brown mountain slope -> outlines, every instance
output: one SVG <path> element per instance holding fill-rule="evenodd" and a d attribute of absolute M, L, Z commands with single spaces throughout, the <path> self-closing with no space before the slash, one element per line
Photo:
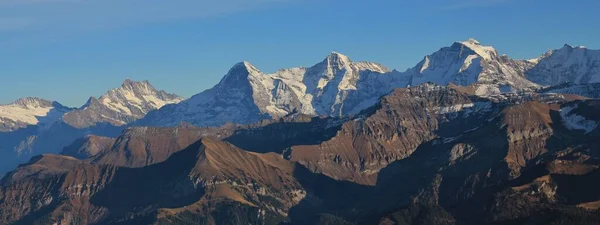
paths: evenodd
<path fill-rule="evenodd" d="M 122 166 L 127 167 L 142 167 L 164 161 L 174 153 L 185 148 L 203 137 L 213 137 L 228 136 L 231 131 L 228 127 L 218 128 L 200 128 L 182 125 L 178 127 L 168 128 L 140 127 L 127 128 L 115 141 L 111 147 L 90 158 L 93 164 Z"/>
<path fill-rule="evenodd" d="M 204 138 L 187 148 L 172 155 L 167 161 L 142 168 L 128 168 L 103 165 L 95 165 L 66 156 L 43 156 L 19 168 L 4 179 L 0 191 L 0 206 L 1 223 L 42 224 L 53 222 L 64 224 L 82 223 L 89 224 L 124 223 L 128 224 L 149 221 L 175 220 L 179 217 L 201 210 L 203 215 L 209 215 L 220 207 L 249 210 L 257 221 L 274 221 L 281 220 L 287 216 L 287 211 L 304 197 L 305 193 L 301 186 L 292 176 L 294 169 L 294 165 L 275 154 L 257 154 L 243 151 L 230 144 L 211 138 Z M 218 224 L 219 218 L 205 217 L 207 224 Z"/>
<path fill-rule="evenodd" d="M 444 128 L 447 126 L 460 125 L 467 129 L 474 128 L 478 119 L 486 117 L 492 109 L 493 102 L 449 88 L 427 84 L 409 89 L 398 89 L 380 100 L 379 104 L 365 111 L 350 121 L 339 123 L 337 132 L 330 138 L 318 144 L 311 144 L 299 145 L 291 147 L 291 160 L 296 161 L 315 172 L 324 174 L 333 178 L 371 185 L 375 185 L 378 171 L 385 167 L 390 163 L 407 157 L 415 151 L 419 145 L 439 137 L 452 137 L 456 131 Z"/>
<path fill-rule="evenodd" d="M 112 147 L 116 140 L 115 138 L 104 137 L 92 135 L 87 136 L 76 140 L 72 144 L 64 148 L 60 154 L 70 156 L 80 159 L 85 159 L 93 157 L 100 153 L 108 150 Z"/>

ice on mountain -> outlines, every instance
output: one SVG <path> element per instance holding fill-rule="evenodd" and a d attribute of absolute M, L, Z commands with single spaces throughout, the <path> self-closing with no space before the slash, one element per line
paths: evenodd
<path fill-rule="evenodd" d="M 591 132 L 598 127 L 598 122 L 594 121 L 588 120 L 584 117 L 573 112 L 573 110 L 577 109 L 577 104 L 571 105 L 561 108 L 560 113 L 563 123 L 568 129 L 575 130 L 583 130 L 586 134 Z"/>

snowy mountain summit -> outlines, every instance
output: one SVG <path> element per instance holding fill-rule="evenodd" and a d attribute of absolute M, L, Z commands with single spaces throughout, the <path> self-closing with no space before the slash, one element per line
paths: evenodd
<path fill-rule="evenodd" d="M 565 44 L 563 48 L 549 51 L 545 54 L 538 58 L 531 60 L 537 64 L 526 73 L 527 78 L 532 81 L 544 85 L 558 85 L 563 83 L 586 84 L 596 83 L 600 82 L 600 50 L 590 50 L 583 46 L 575 47 Z"/>
<path fill-rule="evenodd" d="M 275 118 L 294 113 L 336 116 L 355 114 L 373 105 L 382 96 L 395 88 L 418 85 L 424 83 L 434 83 L 440 85 L 452 84 L 462 86 L 480 96 L 488 96 L 511 92 L 533 91 L 565 81 L 578 83 L 593 82 L 600 80 L 598 73 L 599 60 L 597 51 L 588 50 L 582 47 L 568 47 L 550 52 L 534 60 L 517 60 L 504 55 L 500 55 L 496 49 L 471 38 L 465 41 L 456 42 L 426 57 L 414 67 L 404 72 L 392 71 L 379 64 L 370 62 L 354 62 L 349 57 L 334 51 L 320 62 L 309 68 L 300 67 L 280 70 L 270 74 L 264 73 L 248 62 L 237 63 L 216 86 L 178 104 L 172 105 L 149 113 L 138 125 L 173 126 L 185 121 L 202 127 L 220 125 L 228 122 L 246 124 L 268 118 Z"/>
<path fill-rule="evenodd" d="M 31 97 L 27 97 L 19 99 L 12 103 L 4 105 L 0 105 L 0 132 L 7 132 L 33 125 L 49 125 L 62 117 L 62 115 L 70 110 L 70 109 L 56 102 L 53 102 L 39 98 Z"/>
<path fill-rule="evenodd" d="M 86 104 L 78 110 L 68 113 L 64 117 L 64 121 L 71 126 L 78 128 L 86 128 L 101 123 L 109 123 L 116 126 L 124 125 L 143 117 L 150 111 L 158 109 L 168 104 L 172 104 L 180 102 L 184 98 L 161 90 L 157 90 L 147 81 L 133 81 L 127 78 L 120 87 L 109 91 L 105 94 L 98 98 L 90 97 Z"/>
<path fill-rule="evenodd" d="M 284 116 L 293 113 L 301 113 L 311 115 L 333 115 L 337 116 L 359 111 L 374 104 L 379 97 L 390 91 L 395 87 L 406 86 L 408 80 L 402 78 L 399 72 L 391 71 L 379 64 L 370 62 L 353 62 L 349 57 L 333 51 L 324 60 L 309 68 L 300 67 L 280 70 L 270 74 L 264 73 L 248 62 L 235 64 L 216 86 L 178 104 L 168 106 L 152 112 L 138 123 L 142 125 L 171 126 L 184 122 L 205 126 L 212 125 L 220 125 L 228 122 L 245 124 L 269 118 Z"/>
<path fill-rule="evenodd" d="M 451 83 L 463 86 L 472 86 L 478 95 L 486 95 L 499 94 L 505 92 L 514 92 L 518 90 L 532 90 L 538 88 L 539 85 L 527 80 L 524 73 L 535 65 L 529 61 L 517 60 L 512 59 L 507 56 L 501 56 L 492 46 L 485 46 L 475 39 L 471 39 L 461 42 L 455 42 L 452 46 L 443 48 L 431 55 L 426 56 L 417 66 L 407 71 L 406 74 L 412 77 L 411 85 L 417 85 L 426 82 L 432 82 L 441 85 L 446 85 Z"/>

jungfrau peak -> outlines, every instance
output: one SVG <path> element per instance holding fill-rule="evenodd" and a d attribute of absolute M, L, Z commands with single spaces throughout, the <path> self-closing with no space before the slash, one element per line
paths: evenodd
<path fill-rule="evenodd" d="M 472 50 L 478 55 L 487 60 L 492 60 L 493 58 L 498 56 L 497 52 L 493 47 L 489 46 L 482 46 L 480 42 L 473 38 L 471 38 L 466 41 L 460 42 L 463 45 L 468 48 Z"/>
<path fill-rule="evenodd" d="M 483 45 L 473 38 L 466 41 L 456 42 L 450 47 L 446 47 L 428 56 L 415 67 L 406 71 L 407 75 L 411 77 L 411 85 L 416 85 L 427 82 L 432 82 L 441 85 L 454 84 L 464 86 L 472 86 L 477 94 L 482 96 L 507 92 L 514 92 L 520 90 L 532 90 L 540 86 L 529 81 L 524 77 L 524 72 L 533 66 L 532 62 L 514 60 L 506 56 L 499 56 L 498 52 L 492 47 Z"/>

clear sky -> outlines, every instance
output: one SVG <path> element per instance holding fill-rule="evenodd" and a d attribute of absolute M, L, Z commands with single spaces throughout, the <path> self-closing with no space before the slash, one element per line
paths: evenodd
<path fill-rule="evenodd" d="M 563 44 L 582 45 L 595 49 L 600 49 L 600 0 L 346 0 L 12 0 L 0 0 L 0 103 L 8 103 L 25 96 L 35 96 L 58 101 L 69 106 L 77 107 L 83 104 L 89 96 L 98 96 L 111 88 L 118 87 L 125 78 L 148 80 L 158 88 L 189 97 L 214 85 L 237 62 L 247 60 L 266 73 L 277 69 L 298 66 L 310 66 L 320 61 L 332 51 L 338 51 L 357 61 L 375 61 L 402 71 L 417 64 L 424 56 L 452 43 L 472 37 L 487 45 L 492 45 L 502 53 L 519 59 L 536 57 L 549 49 L 560 48 Z"/>

